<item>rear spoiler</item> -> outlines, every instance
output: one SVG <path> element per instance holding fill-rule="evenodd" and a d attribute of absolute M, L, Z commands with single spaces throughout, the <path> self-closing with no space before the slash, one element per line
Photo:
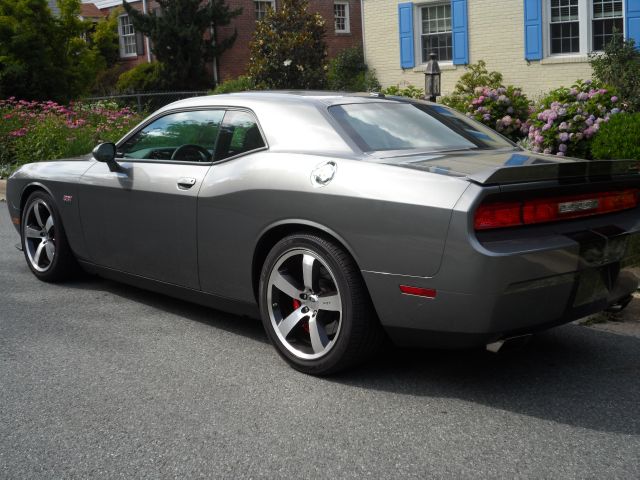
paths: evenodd
<path fill-rule="evenodd" d="M 585 181 L 600 180 L 616 176 L 640 175 L 640 160 L 586 160 L 567 163 L 544 163 L 540 164 L 505 166 L 493 169 L 488 169 L 477 173 L 471 174 L 466 177 L 469 181 L 482 185 L 497 185 L 555 180 L 564 180 Z"/>

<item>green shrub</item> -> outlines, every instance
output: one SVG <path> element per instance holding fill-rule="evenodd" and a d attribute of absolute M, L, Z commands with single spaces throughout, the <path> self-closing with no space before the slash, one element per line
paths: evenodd
<path fill-rule="evenodd" d="M 640 112 L 640 52 L 636 47 L 633 39 L 626 41 L 619 35 L 614 35 L 612 41 L 606 45 L 603 53 L 595 53 L 590 56 L 590 63 L 593 69 L 593 77 L 603 84 L 610 85 L 617 90 L 623 103 L 627 104 L 625 108 L 627 111 Z"/>
<path fill-rule="evenodd" d="M 227 80 L 219 84 L 211 93 L 214 94 L 221 94 L 254 90 L 256 89 L 255 83 L 251 77 L 247 76 L 239 76 L 238 78 L 232 79 Z"/>
<path fill-rule="evenodd" d="M 151 92 L 165 89 L 164 74 L 164 68 L 162 64 L 158 62 L 143 63 L 121 74 L 116 84 L 116 90 L 122 93 L 141 92 Z"/>
<path fill-rule="evenodd" d="M 610 118 L 621 111 L 620 102 L 615 91 L 594 83 L 590 80 L 576 82 L 571 88 L 562 87 L 552 91 L 540 100 L 536 108 L 530 116 L 530 127 L 528 137 L 522 144 L 535 152 L 539 152 L 561 156 L 573 156 L 583 158 L 591 158 L 591 144 L 593 138 L 599 130 L 602 124 L 608 122 Z"/>
<path fill-rule="evenodd" d="M 328 87 L 331 90 L 344 91 L 379 91 L 381 87 L 377 79 L 374 71 L 369 69 L 364 60 L 364 55 L 361 47 L 357 46 L 341 50 L 329 63 L 327 75 Z"/>
<path fill-rule="evenodd" d="M 465 66 L 465 73 L 461 75 L 451 95 L 443 97 L 442 103 L 464 113 L 466 112 L 470 101 L 480 88 L 498 89 L 505 86 L 501 83 L 503 78 L 501 73 L 494 71 L 489 72 L 484 61 L 480 60 L 476 64 L 472 64 Z"/>
<path fill-rule="evenodd" d="M 486 67 L 486 64 L 482 59 L 475 64 L 470 64 L 465 67 L 465 73 L 462 74 L 454 89 L 454 94 L 473 94 L 477 87 L 501 88 L 503 78 L 501 73 L 494 71 L 489 72 Z"/>
<path fill-rule="evenodd" d="M 424 99 L 424 90 L 416 87 L 412 85 L 408 85 L 401 89 L 399 85 L 393 85 L 381 90 L 381 93 L 391 96 L 403 96 L 411 98 L 420 99 Z"/>
<path fill-rule="evenodd" d="M 595 135 L 591 147 L 592 156 L 596 159 L 629 159 L 640 160 L 640 113 L 628 114 L 625 113 L 611 117 L 608 122 L 602 123 L 597 135 Z"/>

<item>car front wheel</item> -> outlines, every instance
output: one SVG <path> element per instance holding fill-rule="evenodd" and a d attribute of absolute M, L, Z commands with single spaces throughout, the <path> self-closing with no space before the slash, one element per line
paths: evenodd
<path fill-rule="evenodd" d="M 308 374 L 323 375 L 333 373 L 358 363 L 374 351 L 381 343 L 382 333 L 358 269 L 350 256 L 339 246 L 332 241 L 313 234 L 298 234 L 286 237 L 275 245 L 265 260 L 260 280 L 260 302 L 262 321 L 271 341 L 284 359 L 295 368 Z"/>
<path fill-rule="evenodd" d="M 64 280 L 73 273 L 75 266 L 75 260 L 67 242 L 61 219 L 51 196 L 41 191 L 36 191 L 30 195 L 26 202 L 21 221 L 21 237 L 22 247 L 28 266 L 37 278 L 44 281 L 53 282 Z"/>

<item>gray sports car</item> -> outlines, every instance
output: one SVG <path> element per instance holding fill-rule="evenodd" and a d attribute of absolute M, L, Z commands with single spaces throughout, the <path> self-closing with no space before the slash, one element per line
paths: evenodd
<path fill-rule="evenodd" d="M 439 347 L 500 346 L 505 340 L 544 329 L 629 301 L 639 282 L 636 266 L 640 256 L 639 163 L 630 161 L 588 161 L 531 154 L 491 130 L 441 105 L 380 95 L 350 95 L 322 92 L 272 92 L 210 96 L 178 101 L 154 113 L 116 144 L 100 144 L 89 157 L 24 165 L 8 181 L 8 205 L 29 268 L 42 281 L 67 279 L 78 265 L 89 272 L 242 315 L 259 316 L 278 353 L 295 368 L 312 374 L 329 374 L 367 357 L 387 336 L 397 344 Z"/>

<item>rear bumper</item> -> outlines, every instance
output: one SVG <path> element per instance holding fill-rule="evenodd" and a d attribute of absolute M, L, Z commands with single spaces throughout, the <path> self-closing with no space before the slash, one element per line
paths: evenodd
<path fill-rule="evenodd" d="M 518 239 L 489 238 L 482 242 L 466 242 L 448 241 L 442 265 L 437 275 L 430 278 L 362 272 L 381 322 L 395 343 L 403 345 L 450 348 L 481 345 L 511 336 L 547 329 L 601 311 L 637 290 L 640 278 L 640 239 L 638 211 L 618 215 L 616 226 L 601 220 L 602 226 L 578 222 L 572 224 L 577 230 L 567 235 L 538 229 L 536 238 Z M 408 285 L 437 290 L 437 295 L 434 299 L 400 294 L 399 285 Z"/>

